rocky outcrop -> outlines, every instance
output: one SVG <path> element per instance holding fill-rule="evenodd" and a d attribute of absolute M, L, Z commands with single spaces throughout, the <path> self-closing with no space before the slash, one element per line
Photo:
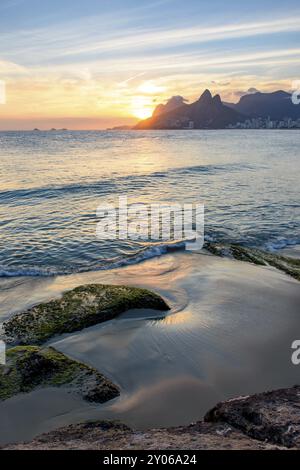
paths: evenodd
<path fill-rule="evenodd" d="M 209 411 L 204 418 L 206 422 L 224 422 L 238 429 L 252 438 L 287 447 L 289 448 L 294 447 L 300 449 L 300 386 L 296 386 L 292 388 L 263 393 L 247 397 L 243 397 L 223 402 L 216 405 L 216 407 Z"/>
<path fill-rule="evenodd" d="M 238 103 L 229 105 L 234 109 L 240 113 L 252 117 L 270 118 L 272 120 L 283 120 L 286 118 L 296 119 L 300 118 L 300 107 L 295 105 L 292 100 L 292 94 L 281 90 L 269 93 L 265 93 L 259 92 L 247 94 L 241 97 Z"/>
<path fill-rule="evenodd" d="M 245 247 L 233 244 L 224 245 L 226 244 L 206 242 L 204 248 L 216 256 L 220 256 L 233 258 L 238 260 L 250 262 L 259 265 L 272 266 L 284 272 L 294 278 L 300 281 L 300 260 L 298 259 L 267 252 L 253 248 Z"/>
<path fill-rule="evenodd" d="M 38 388 L 47 387 L 65 387 L 71 392 L 80 395 L 83 399 L 93 402 L 102 403 L 112 399 L 119 395 L 119 391 L 117 387 L 97 371 L 89 366 L 73 360 L 51 347 L 45 348 L 40 348 L 36 346 L 19 346 L 7 350 L 7 361 L 6 365 L 0 365 L 0 400 L 3 401 L 21 393 L 28 393 Z"/>
<path fill-rule="evenodd" d="M 129 450 L 142 449 L 169 450 L 238 449 L 259 450 L 282 449 L 300 449 L 300 386 L 254 395 L 250 397 L 242 397 L 220 403 L 205 415 L 205 420 L 191 425 L 164 429 L 153 429 L 145 431 L 135 431 L 120 423 L 106 422 L 83 423 L 62 428 L 43 435 L 28 443 L 24 443 L 8 446 L 7 449 L 78 449 Z"/>
<path fill-rule="evenodd" d="M 15 315 L 2 325 L 7 343 L 29 345 L 42 343 L 56 335 L 73 332 L 111 319 L 130 308 L 148 308 L 165 311 L 170 308 L 161 297 L 154 293 L 145 289 L 126 286 L 120 286 L 96 284 L 92 284 L 84 286 L 80 286 L 63 294 L 62 298 L 35 306 L 24 312 Z"/>
<path fill-rule="evenodd" d="M 183 103 L 173 109 L 161 108 L 153 114 L 151 118 L 139 122 L 134 129 L 182 129 L 186 128 L 203 129 L 224 129 L 230 124 L 235 124 L 239 121 L 244 121 L 245 117 L 234 109 L 228 107 L 223 104 L 219 95 L 212 97 L 210 90 L 205 90 L 198 100 L 190 104 Z"/>
<path fill-rule="evenodd" d="M 156 294 L 145 289 L 123 286 L 90 284 L 92 285 L 80 286 L 63 294 L 61 298 L 34 307 L 23 313 L 15 315 L 3 325 L 6 341 L 23 345 L 8 348 L 6 356 L 6 365 L 0 365 L 0 401 L 6 400 L 21 393 L 28 393 L 38 388 L 47 387 L 63 387 L 89 401 L 100 403 L 113 399 L 119 395 L 119 391 L 117 387 L 97 371 L 89 366 L 73 360 L 51 347 L 42 348 L 35 345 L 45 341 L 55 335 L 75 331 L 113 318 L 120 313 L 132 308 L 151 308 L 159 310 L 168 310 L 169 308 L 163 299 Z"/>
<path fill-rule="evenodd" d="M 154 108 L 153 116 L 157 116 L 171 111 L 185 104 L 186 100 L 181 96 L 173 96 L 165 103 L 167 104 L 161 104 L 157 105 L 155 109 Z"/>
<path fill-rule="evenodd" d="M 114 422 L 101 421 L 72 425 L 40 436 L 29 443 L 22 443 L 8 446 L 4 449 L 30 450 L 34 449 L 39 450 L 123 450 L 204 450 L 218 449 L 228 450 L 235 449 L 264 450 L 276 449 L 280 447 L 252 439 L 235 429 L 224 424 L 200 423 L 188 426 L 165 429 L 153 429 L 145 431 L 135 431 L 122 424 Z"/>

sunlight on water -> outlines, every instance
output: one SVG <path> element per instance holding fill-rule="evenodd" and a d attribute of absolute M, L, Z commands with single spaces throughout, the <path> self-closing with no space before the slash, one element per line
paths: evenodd
<path fill-rule="evenodd" d="M 152 246 L 147 241 L 139 243 L 128 240 L 108 242 L 98 241 L 95 236 L 97 206 L 106 202 L 116 204 L 118 195 L 127 195 L 130 203 L 141 202 L 205 202 L 206 237 L 210 239 L 236 242 L 268 249 L 276 249 L 299 243 L 300 222 L 298 188 L 300 172 L 299 155 L 300 133 L 296 131 L 164 131 L 140 132 L 0 132 L 0 158 L 1 162 L 0 191 L 0 214 L 1 234 L 0 275 L 34 274 L 45 275 L 112 267 L 128 262 L 132 263 L 165 252 L 165 248 Z"/>

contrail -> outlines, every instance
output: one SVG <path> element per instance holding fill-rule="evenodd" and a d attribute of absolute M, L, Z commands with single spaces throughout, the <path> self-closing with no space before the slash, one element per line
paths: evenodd
<path fill-rule="evenodd" d="M 146 74 L 146 72 L 141 72 L 143 73 L 140 73 L 121 82 L 119 82 L 118 81 L 117 86 L 123 85 L 133 80 L 138 77 L 142 76 Z"/>

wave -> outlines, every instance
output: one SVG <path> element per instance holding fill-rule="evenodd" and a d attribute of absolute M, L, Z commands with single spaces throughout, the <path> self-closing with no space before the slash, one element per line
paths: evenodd
<path fill-rule="evenodd" d="M 27 276 L 36 277 L 48 277 L 60 275 L 66 275 L 84 272 L 102 270 L 109 270 L 125 266 L 137 264 L 145 260 L 164 255 L 173 251 L 184 250 L 187 239 L 177 241 L 162 243 L 158 242 L 149 244 L 130 254 L 125 255 L 103 260 L 99 263 L 92 264 L 88 267 L 84 266 L 61 266 L 61 267 L 29 265 L 11 266 L 0 265 L 0 278 L 19 277 Z M 239 247 L 243 250 L 259 250 L 267 255 L 270 254 L 280 254 L 283 249 L 287 247 L 300 245 L 300 239 L 296 238 L 287 239 L 282 237 L 262 244 L 250 245 L 246 244 L 241 240 L 229 240 L 223 233 L 217 232 L 205 235 L 205 247 L 215 247 L 222 246 L 222 256 L 227 256 L 232 257 L 232 254 L 226 248 L 234 246 Z M 219 248 L 215 254 L 219 254 Z"/>
<path fill-rule="evenodd" d="M 24 189 L 8 190 L 0 191 L 0 197 L 1 203 L 9 203 L 16 202 L 24 205 L 24 199 L 27 204 L 33 203 L 33 199 L 48 199 L 64 197 L 64 196 L 85 193 L 103 195 L 118 194 L 121 188 L 121 192 L 133 190 L 148 183 L 163 178 L 167 178 L 171 180 L 178 177 L 196 175 L 200 173 L 208 175 L 223 171 L 228 172 L 240 171 L 241 169 L 251 171 L 253 168 L 249 165 L 234 164 L 212 165 L 198 165 L 194 166 L 169 169 L 165 171 L 159 171 L 147 174 L 140 174 L 119 176 L 114 178 L 106 177 L 100 180 L 89 183 L 79 183 L 67 184 L 59 186 L 47 186 Z"/>
<path fill-rule="evenodd" d="M 282 237 L 278 238 L 278 239 L 265 243 L 264 247 L 267 251 L 274 252 L 281 250 L 288 247 L 295 246 L 300 244 L 300 238 L 293 238 L 289 239 Z"/>
<path fill-rule="evenodd" d="M 51 267 L 29 266 L 12 267 L 8 266 L 0 266 L 0 278 L 28 276 L 29 277 L 48 277 L 60 275 L 66 275 L 83 272 L 105 270 L 109 270 L 140 263 L 145 260 L 160 256 L 170 252 L 183 250 L 185 246 L 185 241 L 175 241 L 177 242 L 164 243 L 157 243 L 142 249 L 133 254 L 123 258 L 116 258 L 107 260 L 101 264 L 95 265 L 88 268 L 84 267 L 70 268 L 65 268 L 59 269 Z"/>

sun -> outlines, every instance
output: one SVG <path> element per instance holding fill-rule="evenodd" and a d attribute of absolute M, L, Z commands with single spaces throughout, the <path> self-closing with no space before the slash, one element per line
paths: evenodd
<path fill-rule="evenodd" d="M 142 96 L 137 96 L 132 99 L 131 110 L 132 115 L 133 115 L 137 118 L 142 120 L 151 117 L 153 112 L 153 104 L 152 100 L 148 97 Z"/>
<path fill-rule="evenodd" d="M 152 110 L 150 110 L 147 108 L 142 108 L 141 106 L 141 108 L 133 110 L 133 112 L 134 116 L 142 120 L 151 117 L 152 113 Z"/>

